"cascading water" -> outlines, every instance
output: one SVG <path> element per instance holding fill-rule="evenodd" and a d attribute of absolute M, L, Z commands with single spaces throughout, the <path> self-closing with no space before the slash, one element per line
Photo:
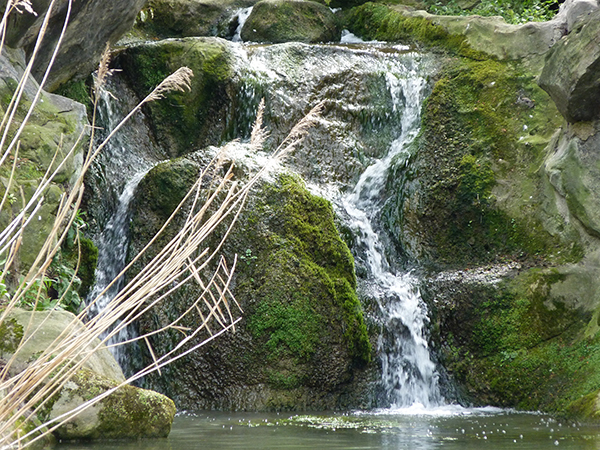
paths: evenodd
<path fill-rule="evenodd" d="M 241 33 L 243 27 L 247 19 L 250 15 L 254 7 L 247 7 L 249 8 L 244 8 L 240 10 L 237 14 L 238 25 L 232 39 L 233 42 L 242 42 Z"/>
<path fill-rule="evenodd" d="M 294 44 L 251 49 L 245 57 L 244 77 L 252 79 L 246 96 L 252 103 L 261 92 L 267 92 L 271 110 L 277 110 L 276 116 L 293 114 L 294 107 L 324 99 L 330 104 L 327 119 L 314 131 L 320 141 L 305 149 L 307 155 L 318 153 L 312 159 L 320 161 L 317 167 L 295 166 L 310 181 L 309 188 L 333 202 L 342 220 L 353 230 L 355 241 L 353 250 L 358 265 L 366 268 L 367 275 L 362 277 L 361 290 L 378 304 L 379 313 L 376 319 L 382 326 L 378 346 L 382 371 L 381 387 L 377 402 L 380 406 L 405 407 L 421 405 L 427 408 L 439 405 L 444 402 L 438 384 L 438 374 L 429 352 L 427 338 L 427 310 L 417 287 L 417 280 L 410 274 L 394 270 L 388 262 L 379 224 L 379 215 L 385 199 L 385 184 L 388 170 L 392 163 L 408 159 L 408 147 L 419 131 L 420 111 L 428 89 L 426 65 L 421 63 L 420 56 L 399 47 L 360 46 L 349 48 L 338 46 L 304 46 Z M 361 174 L 353 189 L 351 179 L 358 174 L 360 165 L 351 160 L 359 148 L 370 156 L 373 163 Z M 373 135 L 390 135 L 391 145 L 379 149 L 364 143 L 379 142 Z M 343 156 L 331 155 L 341 140 Z M 355 91 L 351 92 L 355 74 L 362 76 Z M 373 94 L 377 88 L 387 90 L 387 95 Z M 378 86 L 371 91 L 359 91 L 365 86 Z M 340 194 L 339 184 L 348 189 L 346 194 Z M 360 117 L 359 122 L 348 121 L 348 117 Z M 334 162 L 339 157 L 342 164 Z M 308 158 L 304 155 L 300 164 Z"/>
<path fill-rule="evenodd" d="M 378 341 L 378 352 L 381 358 L 383 399 L 379 402 L 396 407 L 406 407 L 418 404 L 428 407 L 437 406 L 443 401 L 439 388 L 436 367 L 431 358 L 426 337 L 427 310 L 416 286 L 416 280 L 408 273 L 396 273 L 386 261 L 384 245 L 375 229 L 381 205 L 380 201 L 390 165 L 395 158 L 408 158 L 407 147 L 418 134 L 420 119 L 420 111 L 424 98 L 427 84 L 424 78 L 416 73 L 410 73 L 404 78 L 387 73 L 388 86 L 393 100 L 393 109 L 402 108 L 401 135 L 393 141 L 387 155 L 370 166 L 364 171 L 354 189 L 338 201 L 349 218 L 351 227 L 358 231 L 357 238 L 364 262 L 370 273 L 365 287 L 369 297 L 376 299 L 381 311 L 382 331 Z"/>
<path fill-rule="evenodd" d="M 126 266 L 127 249 L 129 242 L 130 201 L 134 198 L 135 190 L 144 176 L 157 161 L 157 155 L 148 137 L 150 133 L 145 128 L 144 121 L 138 117 L 130 126 L 124 128 L 113 136 L 99 158 L 96 168 L 101 174 L 102 186 L 113 195 L 106 196 L 116 198 L 114 204 L 107 207 L 107 218 L 97 241 L 98 249 L 98 259 L 95 284 L 88 297 L 88 302 L 102 294 L 90 309 L 90 314 L 94 316 L 99 315 L 123 287 L 125 277 L 121 277 L 111 285 L 110 284 Z M 120 93 L 118 101 L 109 94 L 109 90 L 125 89 L 115 79 L 102 94 L 99 110 L 99 124 L 104 129 L 101 140 L 116 126 L 131 106 L 126 100 L 135 98 L 129 93 Z M 125 373 L 129 365 L 121 346 L 110 348 Z M 129 329 L 125 329 L 109 340 L 108 345 L 126 341 L 134 331 Z"/>

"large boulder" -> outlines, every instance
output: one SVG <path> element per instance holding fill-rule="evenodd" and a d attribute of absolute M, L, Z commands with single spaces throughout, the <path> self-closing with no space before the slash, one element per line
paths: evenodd
<path fill-rule="evenodd" d="M 152 375 L 145 378 L 146 386 L 169 395 L 180 409 L 276 410 L 335 409 L 364 406 L 366 366 L 372 355 L 361 306 L 357 298 L 353 259 L 345 243 L 341 240 L 333 220 L 333 211 L 329 203 L 308 193 L 299 179 L 290 175 L 281 175 L 257 188 L 222 250 L 228 262 L 233 261 L 235 253 L 239 254 L 233 293 L 245 314 L 233 333 L 227 333 L 208 343 L 201 349 L 164 368 L 162 377 Z M 195 180 L 201 167 L 196 161 L 206 159 L 200 152 L 192 157 L 164 163 L 152 169 L 141 183 L 135 200 L 130 254 L 134 254 L 148 242 Z M 201 291 L 189 283 L 179 291 L 170 295 L 164 305 L 151 311 L 141 318 L 139 325 L 142 332 L 173 319 L 188 310 Z M 154 351 L 162 354 L 172 349 L 177 342 L 177 332 L 157 339 L 150 337 Z M 183 219 L 177 218 L 157 244 L 158 248 L 176 233 Z M 213 249 L 225 229 L 219 229 L 206 245 Z M 156 246 L 137 263 L 131 276 L 156 250 Z M 191 318 L 186 318 L 180 325 L 192 328 L 199 327 Z M 242 175 L 248 169 L 241 165 L 235 169 Z M 146 363 L 150 363 L 151 355 L 145 354 Z"/>
<path fill-rule="evenodd" d="M 254 5 L 259 0 L 149 0 L 142 12 L 142 19 L 137 24 L 137 28 L 149 34 L 160 38 L 177 37 L 206 36 L 233 37 L 239 23 L 237 15 L 241 9 Z"/>
<path fill-rule="evenodd" d="M 244 41 L 277 43 L 293 41 L 311 43 L 339 41 L 341 37 L 341 31 L 337 23 L 336 18 L 329 8 L 316 2 L 300 0 L 262 0 L 256 4 L 241 31 L 241 36 Z"/>
<path fill-rule="evenodd" d="M 68 26 L 50 75 L 44 88 L 53 91 L 74 76 L 87 77 L 96 67 L 107 42 L 114 43 L 131 28 L 139 11 L 147 0 L 79 0 L 73 3 Z M 8 23 L 6 44 L 12 47 L 25 49 L 29 57 L 33 51 L 50 0 L 35 0 L 31 3 L 38 16 L 27 13 L 20 14 L 16 12 L 11 13 Z M 53 8 L 47 32 L 35 60 L 33 71 L 34 77 L 40 82 L 49 63 L 63 27 L 64 18 L 69 4 L 69 0 L 59 0 Z M 6 6 L 6 0 L 1 3 Z"/>
<path fill-rule="evenodd" d="M 166 437 L 169 433 L 176 410 L 172 401 L 163 395 L 131 386 L 122 386 L 103 399 L 67 421 L 53 432 L 60 439 L 106 439 L 152 437 Z M 0 326 L 0 360 L 4 363 L 12 359 L 9 375 L 13 376 L 25 369 L 31 360 L 56 344 L 56 339 L 65 333 L 76 335 L 82 331 L 84 326 L 72 313 L 60 310 L 44 312 L 40 311 L 29 311 L 14 308 Z M 125 379 L 122 372 L 115 359 L 106 347 L 100 346 L 83 364 L 81 369 L 52 397 L 39 415 L 40 420 L 45 421 L 53 419 L 78 407 L 87 401 L 121 384 Z M 84 351 L 91 351 L 100 343 L 97 340 L 88 344 Z"/>
<path fill-rule="evenodd" d="M 590 14 L 586 19 L 579 22 L 575 28 L 554 47 L 548 56 L 539 80 L 540 86 L 549 93 L 563 116 L 570 122 L 589 121 L 600 118 L 600 111 L 598 107 L 600 100 L 600 80 L 598 76 L 600 69 L 600 10 Z"/>

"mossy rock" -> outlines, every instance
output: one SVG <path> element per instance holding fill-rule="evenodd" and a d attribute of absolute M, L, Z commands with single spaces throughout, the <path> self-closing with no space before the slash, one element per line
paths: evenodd
<path fill-rule="evenodd" d="M 330 42 L 338 42 L 341 38 L 341 32 L 335 16 L 328 7 L 312 1 L 292 0 L 262 0 L 255 5 L 242 30 L 241 36 L 244 41 L 278 43 L 295 41 L 307 43 Z"/>
<path fill-rule="evenodd" d="M 350 394 L 371 358 L 371 348 L 356 291 L 353 259 L 335 227 L 332 206 L 324 200 L 309 194 L 299 179 L 288 175 L 269 183 L 264 181 L 253 195 L 222 249 L 228 261 L 232 261 L 236 252 L 239 256 L 233 293 L 244 311 L 243 320 L 236 328 L 235 334 L 228 333 L 203 347 L 203 352 L 190 355 L 163 369 L 163 377 L 146 377 L 147 386 L 169 395 L 180 408 L 275 409 L 285 410 L 335 408 L 359 404 L 364 391 Z M 202 166 L 190 160 L 182 159 L 163 164 L 149 172 L 140 185 L 141 190 L 134 203 L 132 235 L 136 236 L 129 249 L 132 255 L 147 242 L 186 191 L 184 184 L 191 186 Z M 140 331 L 146 332 L 176 317 L 190 306 L 190 299 L 198 298 L 199 290 L 189 283 L 140 321 Z M 158 354 L 170 350 L 178 339 L 176 334 L 168 334 L 158 339 L 151 338 L 153 347 Z M 161 246 L 174 236 L 183 219 L 178 216 L 156 245 Z M 168 185 L 167 196 L 171 200 L 162 202 L 158 186 Z M 153 255 L 154 249 L 135 265 L 133 274 Z M 209 248 L 216 246 L 223 228 L 208 243 Z M 170 190 L 176 180 L 183 180 L 179 193 Z M 198 324 L 187 318 L 182 325 L 194 328 Z M 166 379 L 177 379 L 177 383 L 165 383 Z"/>
<path fill-rule="evenodd" d="M 146 34 L 160 39 L 178 37 L 199 37 L 206 36 L 232 37 L 238 24 L 234 16 L 236 9 L 250 7 L 259 0 L 149 0 L 136 21 L 136 29 Z"/>
<path fill-rule="evenodd" d="M 158 393 L 130 386 L 123 386 L 63 424 L 53 432 L 58 439 L 66 440 L 163 438 L 168 436 L 176 411 L 175 406 L 171 400 Z M 64 386 L 53 401 L 47 419 L 53 419 L 117 386 L 115 381 L 104 377 L 88 370 L 83 369 L 78 371 Z"/>
<path fill-rule="evenodd" d="M 493 405 L 543 411 L 579 419 L 594 420 L 593 412 L 582 410 L 580 399 L 589 397 L 600 388 L 600 373 L 597 369 L 600 352 L 596 307 L 600 287 L 594 277 L 594 267 L 568 266 L 560 268 L 523 270 L 519 265 L 513 264 L 506 267 L 498 266 L 440 274 L 434 279 L 430 279 L 423 290 L 425 299 L 432 305 L 434 329 L 440 344 L 441 362 L 451 375 L 461 392 L 463 401 L 480 405 Z"/>
<path fill-rule="evenodd" d="M 440 74 L 423 110 L 422 132 L 413 144 L 411 164 L 406 165 L 401 159 L 394 163 L 389 176 L 389 183 L 398 194 L 386 206 L 384 213 L 388 227 L 403 245 L 408 254 L 426 264 L 458 266 L 484 264 L 504 258 L 530 261 L 573 262 L 583 257 L 583 248 L 574 229 L 559 234 L 548 224 L 553 220 L 541 206 L 546 202 L 545 182 L 538 170 L 546 155 L 546 147 L 560 122 L 560 116 L 549 98 L 534 82 L 534 77 L 509 63 L 453 59 Z"/>
<path fill-rule="evenodd" d="M 47 170 L 57 169 L 64 158 L 64 163 L 45 192 L 44 201 L 36 216 L 25 230 L 17 262 L 13 268 L 14 272 L 23 273 L 28 269 L 35 259 L 43 243 L 54 224 L 56 211 L 61 197 L 80 173 L 83 161 L 83 153 L 89 133 L 86 111 L 84 106 L 67 98 L 42 91 L 41 95 L 20 136 L 20 142 L 13 182 L 9 190 L 8 202 L 6 202 L 0 215 L 0 228 L 4 229 L 12 218 L 16 216 L 25 202 L 29 200 L 39 185 L 41 178 Z M 0 57 L 0 70 L 3 75 L 0 81 L 0 113 L 3 115 L 11 100 L 24 69 L 24 55 L 18 51 L 6 50 Z M 30 76 L 25 85 L 24 93 L 13 120 L 13 125 L 9 128 L 8 143 L 14 136 L 18 125 L 22 123 L 35 96 L 39 84 Z M 8 160 L 0 169 L 0 196 L 3 196 L 7 188 L 15 152 L 14 147 Z M 69 157 L 65 156 L 75 146 Z"/>
<path fill-rule="evenodd" d="M 477 59 L 493 58 L 500 60 L 518 60 L 537 74 L 543 66 L 545 54 L 563 35 L 564 24 L 558 21 L 540 22 L 532 22 L 521 25 L 509 25 L 500 17 L 463 16 L 438 16 L 403 5 L 390 6 L 370 2 L 352 9 L 345 17 L 345 25 L 354 33 L 364 38 L 388 41 L 396 41 L 423 46 Z"/>
<path fill-rule="evenodd" d="M 174 157 L 189 153 L 205 146 L 219 143 L 226 126 L 228 108 L 232 94 L 233 57 L 231 44 L 224 40 L 215 38 L 186 38 L 167 40 L 154 43 L 137 45 L 129 48 L 119 55 L 118 61 L 136 94 L 143 98 L 150 93 L 162 80 L 182 66 L 187 66 L 193 70 L 194 74 L 191 85 L 191 92 L 175 92 L 167 95 L 165 99 L 147 104 L 147 110 L 155 137 L 168 154 Z"/>

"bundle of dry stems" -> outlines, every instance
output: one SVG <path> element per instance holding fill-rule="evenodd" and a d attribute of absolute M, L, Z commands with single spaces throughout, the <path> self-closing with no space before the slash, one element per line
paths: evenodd
<path fill-rule="evenodd" d="M 202 171 L 197 181 L 156 236 L 115 279 L 119 278 L 155 241 L 168 226 L 175 215 L 186 212 L 185 224 L 173 239 L 121 291 L 97 316 L 89 319 L 88 313 L 97 300 L 93 298 L 72 322 L 87 322 L 77 334 L 71 332 L 78 327 L 69 327 L 42 354 L 18 374 L 13 371 L 14 356 L 0 368 L 0 448 L 23 448 L 42 438 L 82 411 L 108 396 L 121 387 L 195 350 L 228 330 L 233 330 L 242 313 L 229 288 L 236 260 L 229 267 L 220 253 L 221 246 L 235 222 L 253 186 L 261 177 L 262 169 L 243 183 L 233 180 L 232 165 L 226 168 L 224 176 L 215 176 L 217 168 L 222 174 L 227 147 Z M 18 424 L 35 417 L 97 350 L 150 309 L 155 307 L 186 282 L 198 283 L 201 293 L 190 308 L 169 324 L 131 340 L 143 341 L 148 347 L 154 362 L 119 385 L 80 405 L 76 409 L 50 420 L 26 434 L 20 434 Z M 0 306 L 0 328 L 25 295 L 35 293 L 36 307 L 41 294 L 42 283 L 36 282 L 44 277 L 76 217 L 83 195 L 85 174 L 109 140 L 145 103 L 161 99 L 171 91 L 189 91 L 193 74 L 189 68 L 182 67 L 163 81 L 127 115 L 102 143 L 95 144 L 94 135 L 98 95 L 110 73 L 108 62 L 110 53 L 107 46 L 96 76 L 92 95 L 94 103 L 89 142 L 80 174 L 61 199 L 52 230 L 47 236 L 39 236 L 41 247 L 36 259 L 21 282 Z M 15 183 L 20 136 L 42 94 L 42 89 L 65 33 L 73 0 L 68 0 L 67 14 L 51 61 L 33 99 L 28 99 L 28 110 L 23 120 L 16 120 L 16 112 L 24 97 L 25 84 L 29 82 L 31 69 L 47 29 L 50 13 L 41 14 L 42 24 L 30 60 L 0 124 L 0 167 L 12 161 L 9 179 L 0 203 L 1 212 Z M 83 133 L 71 149 L 57 147 L 53 161 L 30 198 L 25 199 L 19 212 L 0 233 L 0 283 L 13 265 L 22 242 L 24 231 L 44 203 L 44 197 L 58 171 L 85 140 Z M 301 141 L 321 110 L 320 103 L 299 122 L 271 156 L 279 160 Z M 0 52 L 2 52 L 9 14 L 35 14 L 29 0 L 8 0 L 0 26 Z M 148 338 L 168 330 L 177 330 L 180 337 L 178 344 L 166 354 L 157 355 L 150 346 Z M 262 126 L 264 102 L 260 103 L 252 132 L 251 147 L 260 150 L 267 136 Z M 205 240 L 227 219 L 226 232 L 215 249 L 206 248 Z M 36 332 L 30 321 L 20 345 Z M 182 326 L 185 318 L 198 325 L 192 328 Z M 52 0 L 46 10 L 51 12 L 57 0 Z M 89 342 L 97 342 L 93 349 L 89 351 Z M 212 180 L 207 189 L 207 180 Z"/>

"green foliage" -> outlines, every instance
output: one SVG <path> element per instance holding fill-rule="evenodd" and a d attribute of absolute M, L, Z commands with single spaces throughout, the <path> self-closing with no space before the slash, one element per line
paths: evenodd
<path fill-rule="evenodd" d="M 535 21 L 546 21 L 552 19 L 558 10 L 559 1 L 555 0 L 484 0 L 479 2 L 476 6 L 471 9 L 463 9 L 458 0 L 443 1 L 435 0 L 423 0 L 428 7 L 429 12 L 436 14 L 449 15 L 467 15 L 474 14 L 484 16 L 502 16 L 508 23 L 517 24 Z"/>

